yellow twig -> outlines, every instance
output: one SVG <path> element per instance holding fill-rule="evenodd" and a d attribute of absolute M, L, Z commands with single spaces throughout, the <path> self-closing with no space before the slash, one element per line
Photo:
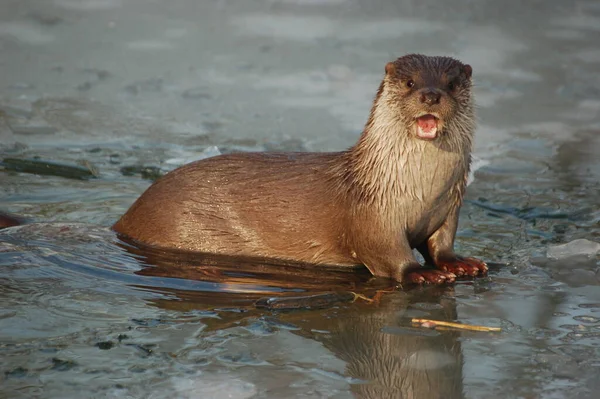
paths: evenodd
<path fill-rule="evenodd" d="M 500 332 L 502 328 L 498 327 L 491 327 L 472 325 L 457 323 L 450 322 L 425 319 L 413 318 L 412 322 L 417 324 L 430 323 L 435 326 L 441 326 L 454 328 L 458 329 L 475 331 L 494 332 Z"/>
<path fill-rule="evenodd" d="M 354 300 L 352 301 L 356 301 L 358 299 L 362 299 L 369 303 L 372 303 L 374 300 L 365 296 L 361 294 L 356 293 L 351 291 L 351 292 L 354 296 Z"/>

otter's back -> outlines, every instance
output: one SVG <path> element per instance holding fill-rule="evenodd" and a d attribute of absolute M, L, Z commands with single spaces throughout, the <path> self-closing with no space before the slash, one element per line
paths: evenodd
<path fill-rule="evenodd" d="M 357 262 L 345 255 L 340 207 L 328 181 L 329 164 L 340 154 L 330 153 L 239 153 L 219 156 L 195 162 L 176 169 L 154 183 L 113 227 L 117 232 L 150 245 L 214 253 L 277 257 L 315 263 L 352 264 Z"/>

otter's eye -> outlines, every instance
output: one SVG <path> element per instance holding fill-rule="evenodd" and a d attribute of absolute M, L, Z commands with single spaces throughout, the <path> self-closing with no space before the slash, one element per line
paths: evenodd
<path fill-rule="evenodd" d="M 406 81 L 406 85 L 408 88 L 412 88 L 415 84 L 416 83 L 412 80 L 410 79 Z"/>
<path fill-rule="evenodd" d="M 447 87 L 449 88 L 447 89 L 451 91 L 455 89 L 455 83 L 453 82 L 449 82 Z"/>

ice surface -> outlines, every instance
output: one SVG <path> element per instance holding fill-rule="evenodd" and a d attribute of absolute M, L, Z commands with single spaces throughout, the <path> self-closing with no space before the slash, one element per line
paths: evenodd
<path fill-rule="evenodd" d="M 472 160 L 471 167 L 467 182 L 467 185 L 470 185 L 474 180 L 474 175 L 477 170 L 490 163 L 488 161 L 484 159 L 483 159 L 476 156 L 472 156 Z"/>
<path fill-rule="evenodd" d="M 252 397 L 257 394 L 257 390 L 254 384 L 234 378 L 227 374 L 216 374 L 212 375 L 202 375 L 197 378 L 174 378 L 173 382 L 175 390 L 178 394 L 176 396 L 182 398 L 198 398 L 231 399 L 244 399 Z"/>
<path fill-rule="evenodd" d="M 205 149 L 200 153 L 193 151 L 187 151 L 183 150 L 179 151 L 175 157 L 167 159 L 165 163 L 169 165 L 173 165 L 180 166 L 194 161 L 221 155 L 221 153 L 217 146 L 210 146 Z"/>
<path fill-rule="evenodd" d="M 557 245 L 549 247 L 547 251 L 547 256 L 552 259 L 560 260 L 582 255 L 590 257 L 600 253 L 600 243 L 599 243 L 585 239 L 577 239 L 565 244 Z"/>

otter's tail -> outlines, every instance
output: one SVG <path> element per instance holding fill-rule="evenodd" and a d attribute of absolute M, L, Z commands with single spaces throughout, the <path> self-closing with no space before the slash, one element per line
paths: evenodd
<path fill-rule="evenodd" d="M 0 229 L 6 228 L 8 227 L 20 225 L 25 223 L 26 222 L 22 219 L 16 216 L 8 214 L 9 213 L 0 212 Z"/>

